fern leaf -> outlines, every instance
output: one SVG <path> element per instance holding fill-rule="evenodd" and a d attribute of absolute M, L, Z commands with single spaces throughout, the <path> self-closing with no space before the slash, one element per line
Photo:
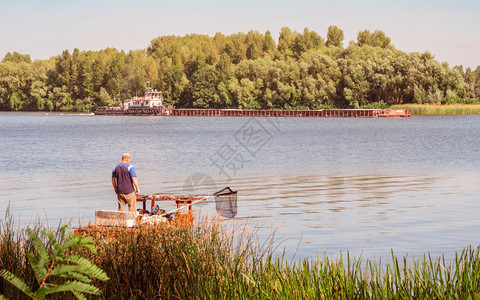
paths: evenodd
<path fill-rule="evenodd" d="M 8 300 L 6 297 L 0 294 L 0 300 Z"/>
<path fill-rule="evenodd" d="M 82 266 L 75 265 L 71 265 L 59 264 L 50 272 L 50 275 L 55 276 L 59 276 L 64 277 L 64 275 L 70 272 L 79 272 L 82 270 Z"/>
<path fill-rule="evenodd" d="M 67 272 L 69 273 L 65 273 L 62 277 L 69 279 L 83 282 L 87 283 L 91 283 L 92 281 L 90 277 L 81 273 L 77 272 Z"/>
<path fill-rule="evenodd" d="M 88 250 L 93 253 L 96 253 L 96 250 L 93 239 L 89 237 L 84 237 L 80 235 L 75 236 L 77 237 L 71 239 L 63 245 L 63 250 L 79 247 L 84 248 Z"/>
<path fill-rule="evenodd" d="M 50 289 L 51 288 L 46 287 L 42 287 L 37 290 L 34 296 L 34 299 L 37 300 L 41 300 L 45 299 L 47 294 Z"/>
<path fill-rule="evenodd" d="M 97 295 L 101 295 L 101 290 L 94 286 L 86 283 L 75 281 L 68 281 L 58 286 L 47 291 L 47 294 L 70 291 L 75 292 L 79 292 Z"/>
<path fill-rule="evenodd" d="M 109 280 L 109 278 L 107 274 L 101 269 L 92 263 L 88 260 L 82 257 L 75 255 L 71 255 L 66 258 L 66 261 L 80 265 L 83 268 L 79 271 L 87 275 L 92 278 L 96 278 L 100 280 L 105 281 Z"/>
<path fill-rule="evenodd" d="M 66 258 L 66 261 L 80 265 L 85 266 L 91 266 L 94 264 L 87 259 L 83 257 L 76 255 L 71 255 Z"/>
<path fill-rule="evenodd" d="M 34 297 L 34 293 L 31 291 L 30 287 L 26 284 L 18 277 L 12 273 L 4 269 L 5 270 L 0 271 L 0 277 L 4 278 L 5 280 L 9 282 L 16 287 L 21 291 L 27 295 L 32 298 Z"/>
<path fill-rule="evenodd" d="M 28 253 L 27 256 L 35 272 L 35 275 L 38 283 L 41 284 L 46 275 L 47 269 L 51 264 L 51 260 L 47 250 L 38 236 L 38 235 L 29 228 L 27 228 L 27 231 L 30 236 L 32 243 L 37 251 L 39 258 L 38 260 L 32 253 Z M 42 235 L 47 231 L 43 230 Z"/>
<path fill-rule="evenodd" d="M 73 279 L 82 281 L 87 282 L 91 282 L 91 278 L 96 278 L 100 280 L 105 281 L 109 280 L 109 278 L 103 270 L 92 264 L 88 265 L 82 265 L 84 266 L 76 265 L 59 265 L 51 271 L 50 275 L 52 275 L 69 279 Z M 69 277 L 73 275 L 75 277 Z"/>
<path fill-rule="evenodd" d="M 62 250 L 60 245 L 57 240 L 54 236 L 52 232 L 50 232 L 46 233 L 47 238 L 48 237 L 50 244 L 54 249 L 54 260 L 57 261 L 62 261 L 64 256 L 64 254 Z M 63 238 L 62 236 L 61 238 Z"/>
<path fill-rule="evenodd" d="M 27 228 L 27 231 L 29 234 L 33 244 L 39 255 L 40 259 L 41 262 L 42 260 L 45 266 L 49 266 L 51 264 L 51 260 L 47 250 L 46 248 L 38 236 L 34 232 L 29 229 L 31 228 Z M 44 235 L 46 231 L 47 230 L 43 230 L 42 235 Z"/>
<path fill-rule="evenodd" d="M 47 270 L 45 266 L 43 261 L 39 260 L 31 253 L 27 253 L 27 257 L 33 270 L 34 270 L 35 277 L 37 281 L 40 285 L 42 281 L 43 281 L 47 274 Z"/>
<path fill-rule="evenodd" d="M 91 275 L 96 275 L 96 272 L 92 272 L 91 269 L 92 267 L 83 266 L 75 265 L 58 265 L 57 268 L 53 269 L 50 274 L 53 276 L 55 276 L 86 282 L 88 283 L 91 282 L 91 278 L 98 278 Z"/>
<path fill-rule="evenodd" d="M 87 299 L 82 293 L 73 291 L 73 293 L 76 297 L 77 299 L 82 300 L 87 300 Z"/>
<path fill-rule="evenodd" d="M 63 245 L 58 244 L 53 244 L 54 247 L 56 251 L 56 256 L 62 256 L 62 261 L 65 256 L 66 250 L 70 248 L 69 246 L 65 247 L 65 244 L 68 244 L 70 240 L 74 239 L 75 237 L 73 233 L 67 225 L 64 225 L 60 227 L 58 231 L 59 238 L 62 242 L 64 241 L 68 241 Z"/>

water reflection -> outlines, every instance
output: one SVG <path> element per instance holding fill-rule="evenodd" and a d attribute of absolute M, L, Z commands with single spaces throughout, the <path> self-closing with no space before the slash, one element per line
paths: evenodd
<path fill-rule="evenodd" d="M 242 191 L 239 199 L 240 213 L 239 218 L 253 220 L 254 224 L 269 225 L 280 228 L 277 233 L 283 235 L 285 239 L 284 246 L 291 250 L 296 248 L 299 242 L 301 254 L 314 255 L 325 248 L 333 252 L 341 250 L 372 255 L 389 255 L 390 248 L 417 253 L 424 251 L 441 252 L 447 249 L 457 247 L 461 248 L 468 242 L 477 243 L 476 239 L 461 234 L 441 237 L 437 234 L 459 226 L 476 227 L 475 214 L 469 209 L 467 214 L 471 217 L 467 222 L 465 218 L 450 218 L 452 213 L 463 211 L 465 203 L 452 204 L 457 189 L 470 190 L 472 196 L 478 195 L 478 188 L 474 186 L 467 188 L 458 182 L 468 182 L 471 174 L 453 178 L 446 176 L 430 176 L 422 174 L 337 174 L 312 174 L 295 176 L 291 174 L 277 175 L 269 180 L 263 177 L 240 178 L 238 189 Z M 471 202 L 470 196 L 466 201 Z"/>

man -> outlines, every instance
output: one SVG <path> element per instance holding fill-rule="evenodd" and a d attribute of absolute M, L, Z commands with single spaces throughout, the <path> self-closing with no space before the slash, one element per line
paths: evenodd
<path fill-rule="evenodd" d="M 118 211 L 125 211 L 125 206 L 127 203 L 129 207 L 129 211 L 136 211 L 136 197 L 140 192 L 140 191 L 135 170 L 131 164 L 130 166 L 131 155 L 127 153 L 122 154 L 122 162 L 116 165 L 112 172 L 112 184 L 118 199 Z"/>

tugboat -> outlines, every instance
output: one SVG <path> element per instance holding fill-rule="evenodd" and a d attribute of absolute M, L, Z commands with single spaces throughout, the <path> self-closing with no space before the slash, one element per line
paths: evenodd
<path fill-rule="evenodd" d="M 121 105 L 110 106 L 108 107 L 103 106 L 96 109 L 94 113 L 96 115 L 170 115 L 173 108 L 164 106 L 163 103 L 164 99 L 161 91 L 155 89 L 149 88 L 142 97 L 136 96 L 128 100 Z"/>

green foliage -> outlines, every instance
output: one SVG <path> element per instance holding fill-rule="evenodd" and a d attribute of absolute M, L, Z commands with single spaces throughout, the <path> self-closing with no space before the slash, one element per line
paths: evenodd
<path fill-rule="evenodd" d="M 378 102 L 375 102 L 364 105 L 360 108 L 365 109 L 387 109 L 391 106 L 386 103 L 382 101 Z"/>
<path fill-rule="evenodd" d="M 445 105 L 446 104 L 472 104 L 470 105 L 476 104 L 480 104 L 478 99 L 466 98 L 462 98 L 456 95 L 457 94 L 452 94 L 454 95 L 447 96 Z"/>
<path fill-rule="evenodd" d="M 480 115 L 480 105 L 472 103 L 473 104 L 449 104 L 445 105 L 433 104 L 409 104 L 395 105 L 391 108 L 400 108 L 407 109 L 414 115 Z"/>
<path fill-rule="evenodd" d="M 93 279 L 104 281 L 110 280 L 106 273 L 86 259 L 74 253 L 81 248 L 87 250 L 91 253 L 96 253 L 96 251 L 93 240 L 79 235 L 73 235 L 66 225 L 59 228 L 57 233 L 58 240 L 51 231 L 43 230 L 40 238 L 36 233 L 29 228 L 27 230 L 34 248 L 36 255 L 33 251 L 27 253 L 28 262 L 33 270 L 36 281 L 37 288 L 35 292 L 31 287 L 15 274 L 5 269 L 0 270 L 0 276 L 17 288 L 30 298 L 35 299 L 43 299 L 50 294 L 65 292 L 72 292 L 79 299 L 85 299 L 84 293 L 98 295 L 102 292 L 96 287 L 91 284 Z M 41 238 L 48 238 L 48 241 L 44 243 Z"/>
<path fill-rule="evenodd" d="M 26 55 L 15 52 L 12 53 L 8 52 L 2 60 L 1 62 L 3 63 L 6 62 L 19 63 L 24 62 L 29 64 L 32 62 L 31 59 L 30 55 L 26 54 Z"/>
<path fill-rule="evenodd" d="M 125 52 L 110 48 L 98 51 L 65 50 L 59 55 L 48 60 L 37 60 L 32 62 L 30 56 L 17 53 L 8 53 L 0 63 L 0 110 L 92 111 L 99 106 L 119 104 L 130 97 L 144 94 L 147 85 L 163 91 L 165 103 L 181 107 L 217 108 L 314 109 L 327 106 L 334 108 L 358 108 L 372 103 L 383 102 L 389 105 L 408 103 L 473 103 L 480 98 L 480 66 L 475 69 L 457 67 L 451 68 L 445 63 L 439 63 L 431 53 L 406 53 L 395 48 L 386 34 L 380 30 L 358 32 L 357 40 L 343 47 L 344 33 L 338 26 L 329 26 L 326 39 L 306 27 L 301 33 L 286 27 L 281 28 L 276 44 L 269 30 L 263 34 L 253 30 L 246 33 L 235 33 L 227 36 L 217 32 L 214 37 L 192 33 L 184 36 L 163 36 L 153 39 L 147 49 Z"/>
<path fill-rule="evenodd" d="M 392 46 L 390 44 L 391 40 L 390 38 L 386 36 L 384 32 L 380 30 L 376 30 L 372 33 L 368 30 L 364 30 L 359 32 L 358 31 L 357 40 L 357 45 L 360 46 L 364 46 L 366 45 L 374 47 L 387 48 Z"/>
<path fill-rule="evenodd" d="M 343 46 L 344 34 L 343 30 L 336 26 L 329 26 L 327 34 L 327 38 L 326 45 L 328 47 L 334 46 L 332 47 L 341 47 Z"/>

